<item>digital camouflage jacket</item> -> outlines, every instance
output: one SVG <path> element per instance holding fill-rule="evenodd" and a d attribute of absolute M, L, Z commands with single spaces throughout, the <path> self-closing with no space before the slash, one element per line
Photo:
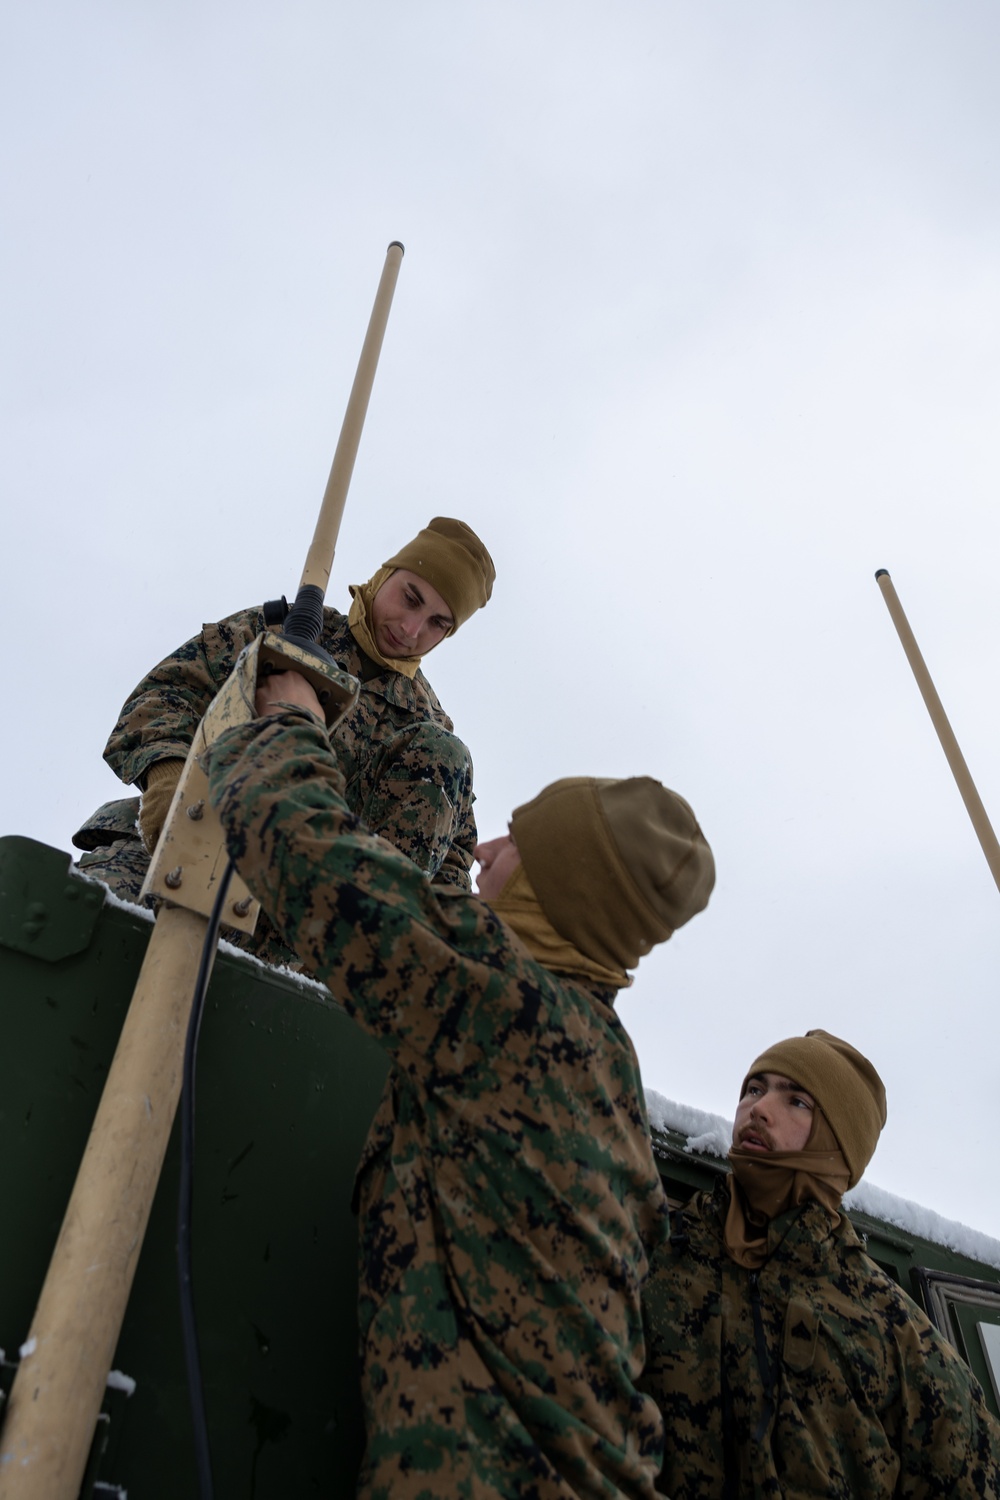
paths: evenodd
<path fill-rule="evenodd" d="M 421 671 L 412 679 L 378 666 L 361 651 L 342 613 L 326 608 L 320 645 L 362 684 L 357 707 L 334 730 L 338 759 L 345 778 L 347 802 L 372 831 L 390 840 L 434 879 L 467 891 L 477 834 L 473 812 L 472 765 L 467 747 L 453 734 L 453 725 Z M 104 752 L 104 759 L 124 782 L 140 785 L 154 760 L 186 757 L 199 721 L 232 670 L 241 649 L 265 627 L 259 610 L 247 610 L 208 626 L 154 668 L 127 699 Z M 148 860 L 135 831 L 116 836 L 107 815 L 107 804 L 78 832 L 73 842 L 89 851 L 80 863 L 127 899 L 137 899 Z M 130 826 L 135 822 L 135 803 L 121 804 Z"/>
<path fill-rule="evenodd" d="M 1000 1496 L 1000 1427 L 986 1407 L 981 1389 L 966 1364 L 912 1300 L 868 1257 L 845 1215 L 834 1229 L 831 1215 L 816 1202 L 774 1219 L 769 1230 L 770 1257 L 759 1272 L 750 1272 L 727 1257 L 722 1241 L 729 1189 L 724 1181 L 673 1216 L 671 1239 L 657 1253 L 643 1297 L 649 1356 L 641 1384 L 659 1403 L 667 1432 L 660 1490 L 674 1500 L 718 1500 L 722 1497 L 822 1497 L 826 1500 L 913 1500 L 938 1496 L 959 1500 Z"/>
<path fill-rule="evenodd" d="M 653 1248 L 666 1232 L 666 1204 L 651 1146 L 637 1060 L 607 991 L 593 991 L 541 968 L 483 901 L 432 886 L 389 844 L 368 834 L 350 812 L 325 732 L 311 716 L 292 712 L 228 730 L 209 752 L 209 783 L 237 867 L 305 963 L 392 1059 L 392 1087 L 370 1141 L 361 1175 L 360 1328 L 368 1446 L 358 1493 L 366 1497 L 549 1500 L 622 1495 L 652 1499 L 663 1434 L 655 1404 L 635 1389 L 644 1354 L 639 1290 Z"/>

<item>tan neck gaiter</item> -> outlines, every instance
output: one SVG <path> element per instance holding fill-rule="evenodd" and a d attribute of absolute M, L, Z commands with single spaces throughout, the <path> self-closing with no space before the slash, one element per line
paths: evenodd
<path fill-rule="evenodd" d="M 725 1248 L 733 1261 L 750 1269 L 759 1269 L 771 1254 L 767 1232 L 770 1221 L 791 1208 L 815 1199 L 832 1213 L 835 1227 L 839 1222 L 841 1199 L 849 1184 L 849 1169 L 828 1122 L 818 1111 L 806 1149 L 796 1152 L 758 1152 L 732 1147 L 728 1155 L 733 1174 L 724 1235 Z"/>
<path fill-rule="evenodd" d="M 422 657 L 385 658 L 378 648 L 369 625 L 371 606 L 378 591 L 396 569 L 382 567 L 364 585 L 349 585 L 352 601 L 348 617 L 349 627 L 361 649 L 373 660 L 391 671 L 397 672 L 412 680 L 421 666 Z"/>
<path fill-rule="evenodd" d="M 523 866 L 519 864 L 504 885 L 499 895 L 488 902 L 491 907 L 522 941 L 539 964 L 552 971 L 577 977 L 602 986 L 620 989 L 631 985 L 631 978 L 625 970 L 609 967 L 584 955 L 552 927 L 538 901 Z"/>

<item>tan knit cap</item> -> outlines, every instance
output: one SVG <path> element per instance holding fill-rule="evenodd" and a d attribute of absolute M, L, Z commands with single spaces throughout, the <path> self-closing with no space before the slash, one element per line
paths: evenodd
<path fill-rule="evenodd" d="M 713 855 L 687 802 L 651 777 L 612 779 L 569 777 L 553 783 L 512 814 L 511 831 L 529 879 L 544 912 L 558 933 L 584 954 L 604 965 L 634 969 L 640 958 L 706 906 L 715 880 Z"/>
<path fill-rule="evenodd" d="M 385 568 L 402 568 L 416 573 L 441 594 L 455 618 L 454 631 L 490 599 L 495 578 L 495 568 L 489 553 L 474 531 L 461 520 L 436 516 L 417 536 L 383 564 Z"/>
<path fill-rule="evenodd" d="M 887 1117 L 885 1088 L 874 1066 L 850 1044 L 822 1030 L 815 1029 L 802 1036 L 789 1038 L 768 1048 L 749 1069 L 741 1091 L 742 1099 L 749 1077 L 766 1073 L 777 1073 L 796 1083 L 813 1096 L 833 1130 L 850 1172 L 850 1188 L 859 1181 L 874 1151 Z"/>

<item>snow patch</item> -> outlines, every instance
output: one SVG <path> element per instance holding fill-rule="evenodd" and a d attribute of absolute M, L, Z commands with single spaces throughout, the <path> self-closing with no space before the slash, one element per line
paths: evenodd
<path fill-rule="evenodd" d="M 863 1180 L 844 1196 L 845 1206 L 990 1266 L 1000 1269 L 1000 1241 L 984 1233 L 954 1221 Z M 732 1122 L 720 1116 L 669 1100 L 652 1090 L 647 1090 L 645 1096 L 651 1128 L 659 1130 L 671 1130 L 685 1137 L 685 1151 L 726 1158 L 732 1139 Z"/>
<path fill-rule="evenodd" d="M 149 908 L 124 899 L 116 895 L 103 881 L 70 863 L 68 871 L 70 877 L 97 887 L 103 892 L 107 905 L 128 911 L 131 914 L 140 916 L 144 920 L 150 923 L 154 922 L 154 914 Z"/>
<path fill-rule="evenodd" d="M 732 1141 L 732 1122 L 712 1113 L 669 1100 L 652 1090 L 646 1090 L 645 1096 L 651 1128 L 662 1130 L 672 1130 L 686 1137 L 685 1150 L 726 1158 Z"/>
<path fill-rule="evenodd" d="M 238 947 L 222 938 L 219 943 L 219 950 L 248 962 L 256 967 L 269 977 L 277 975 L 286 980 L 291 980 L 302 989 L 321 996 L 328 1003 L 334 999 L 328 987 L 311 976 L 283 964 L 267 963 L 257 956 Z"/>
<path fill-rule="evenodd" d="M 310 976 L 284 965 L 268 963 L 221 937 L 218 946 L 219 951 L 238 958 L 255 966 L 268 976 L 279 975 L 284 979 L 293 981 L 302 989 L 321 996 L 328 1002 L 332 1000 L 339 1006 L 326 985 Z M 155 914 L 151 909 L 118 896 L 98 878 L 72 865 L 68 871 L 72 877 L 99 887 L 105 895 L 107 904 L 137 916 L 151 924 L 155 919 Z"/>
<path fill-rule="evenodd" d="M 1000 1269 L 1000 1241 L 958 1222 L 948 1220 L 937 1212 L 902 1198 L 873 1184 L 862 1181 L 845 1195 L 844 1202 L 846 1206 L 973 1259 Z"/>

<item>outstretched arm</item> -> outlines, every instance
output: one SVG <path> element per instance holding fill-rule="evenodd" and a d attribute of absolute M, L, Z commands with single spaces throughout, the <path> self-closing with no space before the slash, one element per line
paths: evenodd
<path fill-rule="evenodd" d="M 242 648 L 259 633 L 263 620 L 258 610 L 246 610 L 236 614 L 219 623 L 204 626 L 201 632 L 169 655 L 142 680 L 126 700 L 103 754 L 106 761 L 124 783 L 144 785 L 146 773 L 155 760 L 185 760 L 199 723 L 211 701 L 229 675 Z"/>
<path fill-rule="evenodd" d="M 264 691 L 265 716 L 223 732 L 208 753 L 209 794 L 220 814 L 230 855 L 249 887 L 308 970 L 324 981 L 353 1017 L 385 1046 L 406 1072 L 470 1079 L 496 1044 L 504 1057 L 503 1033 L 526 1009 L 521 991 L 503 978 L 510 964 L 523 975 L 537 968 L 527 956 L 511 954 L 511 936 L 486 905 L 475 900 L 438 896 L 416 865 L 383 839 L 371 834 L 344 801 L 342 779 L 325 730 L 307 705 L 289 706 L 289 695 L 306 696 L 296 684 L 273 678 Z"/>

